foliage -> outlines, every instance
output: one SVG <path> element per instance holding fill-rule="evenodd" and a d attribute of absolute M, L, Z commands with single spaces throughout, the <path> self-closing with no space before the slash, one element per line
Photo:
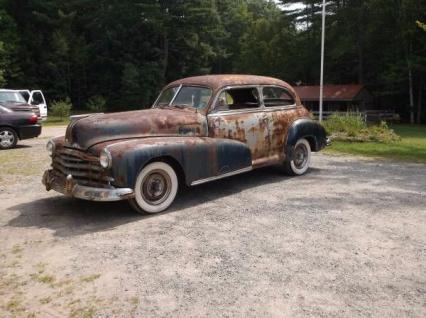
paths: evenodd
<path fill-rule="evenodd" d="M 148 0 L 132 0 L 126 1 L 106 0 L 99 2 L 83 0 L 0 0 L 0 48 L 0 72 L 9 86 L 42 88 L 51 100 L 62 100 L 69 95 L 77 109 L 85 107 L 91 96 L 102 95 L 107 101 L 106 109 L 111 110 L 148 107 L 153 102 L 159 90 L 165 83 L 182 77 L 210 73 L 247 73 L 280 77 L 291 83 L 317 84 L 320 70 L 321 0 L 190 0 L 186 1 Z M 412 75 L 413 101 L 419 106 L 417 111 L 420 115 L 426 77 L 426 48 L 425 33 L 421 27 L 425 20 L 426 2 L 417 0 L 327 0 L 325 75 L 325 83 L 363 83 L 377 96 L 377 104 L 387 108 L 394 108 L 406 117 L 413 107 L 409 102 L 408 70 Z M 288 4 L 299 4 L 295 9 L 289 9 Z"/>
<path fill-rule="evenodd" d="M 387 143 L 395 142 L 400 140 L 400 137 L 391 129 L 390 129 L 386 123 L 382 121 L 379 125 L 374 125 L 368 126 L 364 120 L 363 115 L 358 113 L 351 113 L 341 114 L 335 113 L 326 119 L 323 124 L 328 134 L 331 135 L 333 140 L 344 141 L 351 141 L 366 142 L 371 141 Z"/>
<path fill-rule="evenodd" d="M 4 85 L 6 83 L 5 79 L 6 63 L 5 59 L 6 51 L 5 53 L 4 43 L 0 41 L 0 86 Z"/>
<path fill-rule="evenodd" d="M 422 30 L 426 32 L 426 24 L 421 22 L 422 21 L 418 21 L 417 19 L 416 23 L 418 27 L 422 29 Z"/>
<path fill-rule="evenodd" d="M 64 99 L 66 100 L 57 101 L 53 102 L 51 106 L 51 114 L 54 116 L 59 117 L 61 121 L 65 118 L 69 117 L 72 106 L 71 102 L 69 98 Z"/>
<path fill-rule="evenodd" d="M 94 95 L 96 96 L 92 96 L 88 101 L 86 105 L 87 109 L 93 112 L 104 112 L 106 109 L 106 100 L 103 96 L 99 95 Z"/>
<path fill-rule="evenodd" d="M 328 134 L 338 133 L 345 134 L 349 137 L 354 137 L 358 135 L 361 131 L 367 127 L 366 123 L 365 123 L 363 115 L 360 113 L 348 113 L 342 114 L 338 113 L 334 113 L 327 118 L 323 123 L 324 128 L 325 128 Z"/>

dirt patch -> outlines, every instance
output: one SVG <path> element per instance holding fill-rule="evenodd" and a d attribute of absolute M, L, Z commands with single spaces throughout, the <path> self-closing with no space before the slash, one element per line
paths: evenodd
<path fill-rule="evenodd" d="M 0 317 L 68 317 L 247 316 L 251 317 L 268 316 L 426 317 L 426 259 L 425 255 L 426 237 L 426 165 L 364 160 L 341 156 L 314 155 L 311 172 L 302 177 L 292 178 L 284 176 L 275 168 L 267 168 L 190 189 L 179 194 L 177 201 L 167 213 L 145 218 L 135 214 L 125 202 L 109 204 L 79 201 L 45 191 L 40 182 L 41 174 L 49 159 L 44 151 L 44 141 L 32 140 L 21 143 L 27 146 L 16 150 L 21 153 L 27 151 L 37 163 L 30 176 L 13 172 L 14 185 L 2 182 L 0 196 Z"/>

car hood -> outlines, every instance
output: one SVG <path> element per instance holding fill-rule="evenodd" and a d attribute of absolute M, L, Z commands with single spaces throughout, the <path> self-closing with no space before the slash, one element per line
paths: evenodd
<path fill-rule="evenodd" d="M 123 112 L 106 114 L 98 114 L 78 119 L 70 123 L 67 129 L 65 139 L 66 145 L 76 148 L 85 149 L 102 142 L 124 139 L 163 136 L 167 137 L 176 136 L 207 136 L 207 126 L 206 117 L 192 109 L 166 108 L 168 109 L 153 109 Z"/>

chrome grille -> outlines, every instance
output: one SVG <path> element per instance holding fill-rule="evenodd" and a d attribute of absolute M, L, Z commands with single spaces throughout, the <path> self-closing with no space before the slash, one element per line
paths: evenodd
<path fill-rule="evenodd" d="M 65 178 L 70 174 L 76 182 L 81 185 L 106 188 L 111 187 L 110 182 L 114 180 L 105 174 L 105 170 L 100 165 L 97 157 L 89 155 L 82 151 L 70 148 L 63 148 L 57 150 L 52 160 L 52 165 L 54 173 L 60 177 Z"/>

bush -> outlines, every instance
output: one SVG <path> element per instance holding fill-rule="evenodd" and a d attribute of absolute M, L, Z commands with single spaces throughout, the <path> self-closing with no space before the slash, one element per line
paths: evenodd
<path fill-rule="evenodd" d="M 399 141 L 400 137 L 391 129 L 390 129 L 386 123 L 382 121 L 379 125 L 368 126 L 364 120 L 363 114 L 355 113 L 338 114 L 336 113 L 327 118 L 323 123 L 328 135 L 331 135 L 332 140 L 345 141 L 349 141 L 366 142 L 370 141 L 387 143 Z"/>
<path fill-rule="evenodd" d="M 344 134 L 348 136 L 353 137 L 357 136 L 362 130 L 368 128 L 361 113 L 350 113 L 342 114 L 334 113 L 325 120 L 323 124 L 328 134 L 338 133 L 340 134 Z"/>
<path fill-rule="evenodd" d="M 62 119 L 70 116 L 70 112 L 72 108 L 72 106 L 71 102 L 69 98 L 64 99 L 66 100 L 60 101 L 56 101 L 52 103 L 51 110 L 52 115 L 58 117 L 62 120 Z"/>
<path fill-rule="evenodd" d="M 88 109 L 94 112 L 104 112 L 106 108 L 106 100 L 103 96 L 99 95 L 95 95 L 90 98 L 87 103 L 86 106 Z"/>

